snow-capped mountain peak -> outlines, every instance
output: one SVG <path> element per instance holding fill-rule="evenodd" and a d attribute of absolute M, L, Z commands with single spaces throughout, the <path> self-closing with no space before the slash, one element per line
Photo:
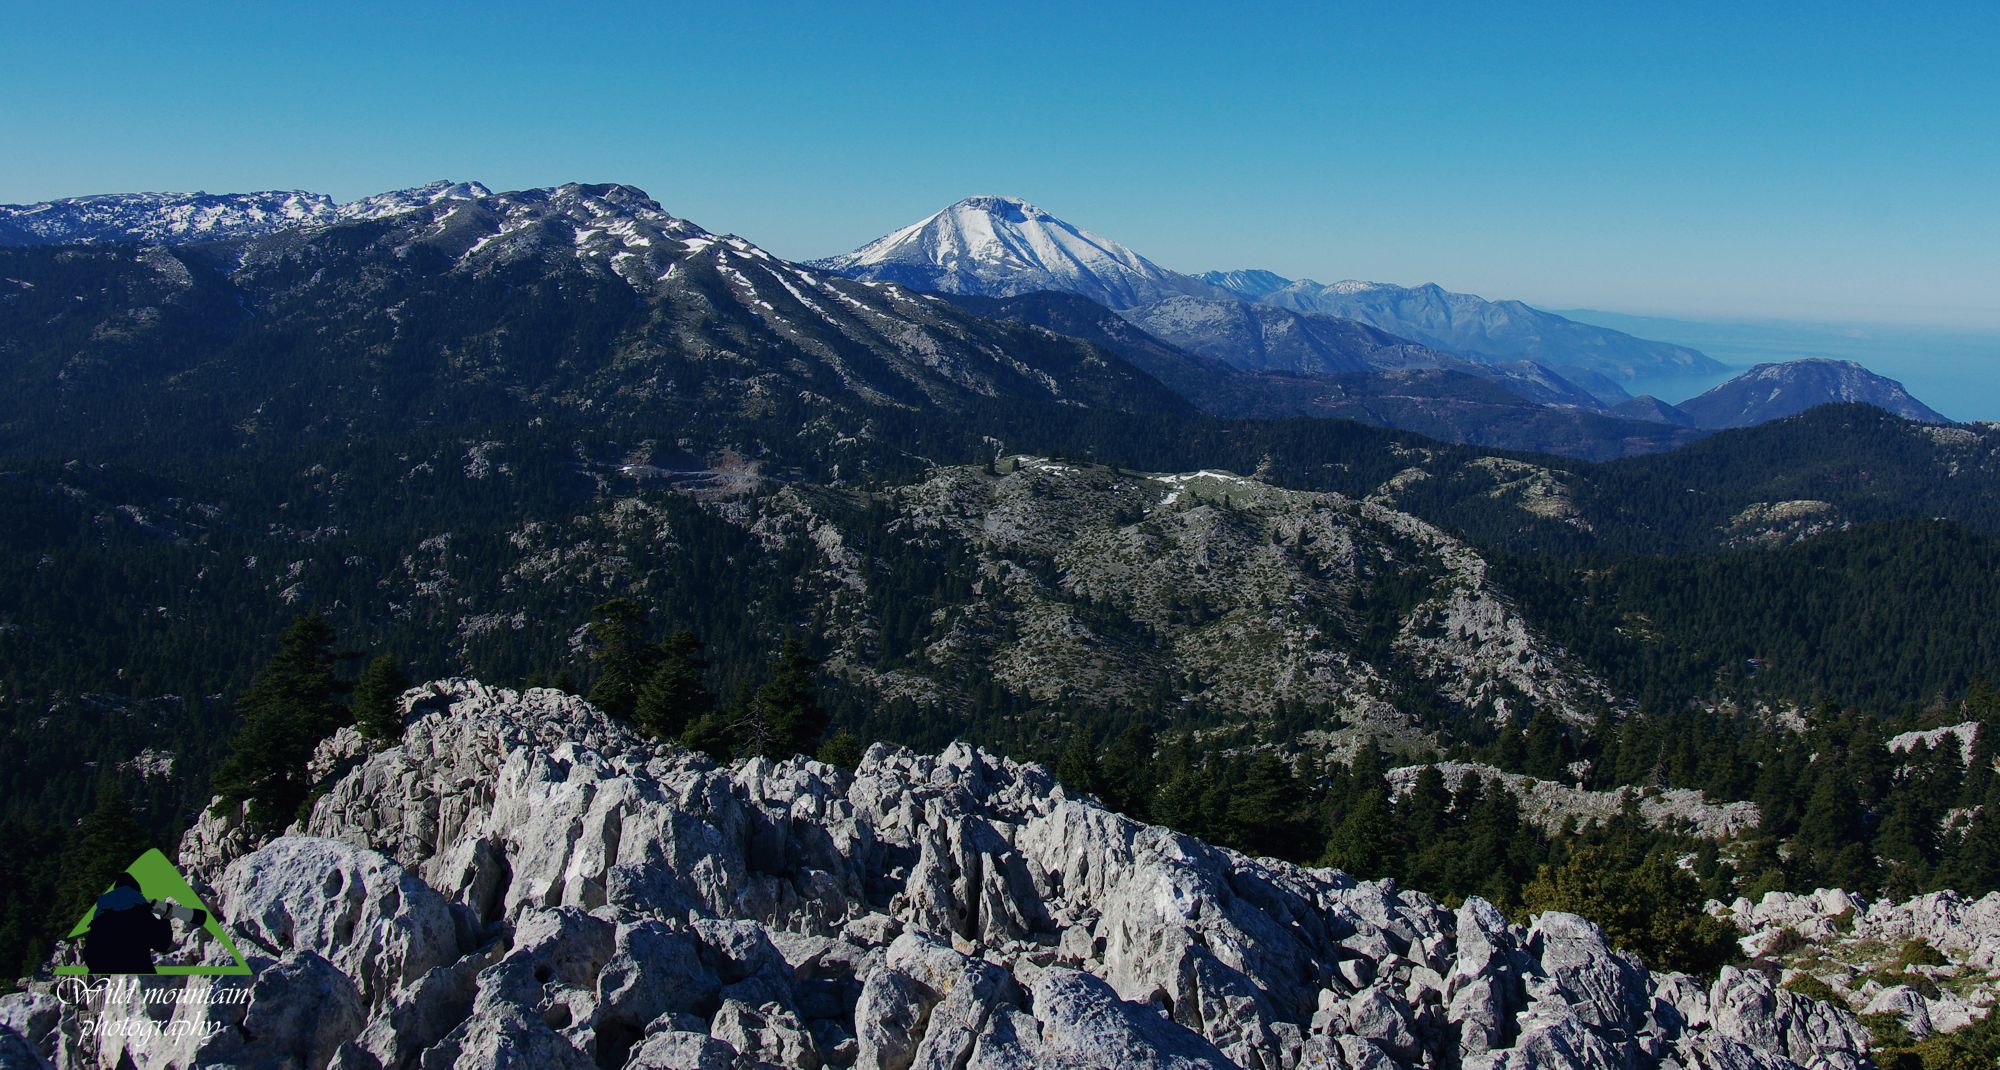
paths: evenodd
<path fill-rule="evenodd" d="M 816 262 L 817 266 L 859 278 L 899 282 L 922 289 L 1002 297 L 1047 290 L 1077 293 L 1113 308 L 1128 308 L 1184 293 L 1213 298 L 1222 292 L 1205 283 L 1161 268 L 1126 246 L 1077 227 L 1018 197 L 972 196 L 849 253 Z"/>

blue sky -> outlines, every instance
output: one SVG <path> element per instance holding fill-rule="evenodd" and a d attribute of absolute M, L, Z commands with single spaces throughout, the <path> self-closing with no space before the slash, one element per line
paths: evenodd
<path fill-rule="evenodd" d="M 1258 266 L 1297 276 L 1423 282 L 1544 305 L 1705 316 L 1771 316 L 2000 328 L 2000 5 L 1791 5 L 992 5 L 485 5 L 414 13 L 403 5 L 32 4 L 0 2 L 0 203 L 133 189 L 315 188 L 345 198 L 448 176 L 510 189 L 573 180 L 633 182 L 677 213 L 799 259 L 845 250 L 971 193 L 1014 193 L 1179 270 Z"/>

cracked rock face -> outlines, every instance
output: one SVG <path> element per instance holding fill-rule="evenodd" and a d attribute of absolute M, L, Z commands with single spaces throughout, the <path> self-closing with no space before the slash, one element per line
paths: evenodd
<path fill-rule="evenodd" d="M 1808 895 L 1773 891 L 1754 902 L 1742 897 L 1729 904 L 1711 900 L 1709 910 L 1728 919 L 1746 934 L 1739 943 L 1746 954 L 1775 955 L 1782 965 L 1795 966 L 1825 984 L 1850 1009 L 1866 1015 L 1893 1014 L 1914 1039 L 1961 1028 L 1987 1015 L 2000 997 L 2000 892 L 1974 900 L 1951 891 L 1924 893 L 1903 901 L 1870 901 L 1840 889 L 1821 889 Z M 1918 944 L 1937 964 L 1908 961 L 1901 956 Z M 1922 978 L 1922 991 L 1898 979 Z M 1804 947 L 1792 948 L 1794 938 L 1804 938 Z"/>
<path fill-rule="evenodd" d="M 188 834 L 182 859 L 259 969 L 241 1005 L 170 1012 L 233 1015 L 209 1040 L 85 1037 L 77 1014 L 32 993 L 0 1000 L 0 1052 L 66 1065 L 406 1068 L 1096 1067 L 1400 1068 L 1597 1067 L 1855 1068 L 1867 1038 L 1850 1013 L 1777 989 L 1768 976 L 1731 970 L 1715 981 L 1651 973 L 1580 918 L 1547 913 L 1522 929 L 1476 898 L 1454 910 L 1395 885 L 1245 856 L 1118 816 L 1066 792 L 1045 772 L 956 745 L 933 757 L 876 745 L 853 774 L 801 759 L 725 766 L 641 740 L 580 700 L 544 690 L 518 694 L 453 679 L 405 695 L 412 714 L 403 744 L 370 754 L 329 740 L 336 777 L 300 827 L 254 849 L 212 817 Z"/>

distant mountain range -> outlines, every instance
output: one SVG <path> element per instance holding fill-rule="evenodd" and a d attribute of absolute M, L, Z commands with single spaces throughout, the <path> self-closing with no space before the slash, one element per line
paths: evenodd
<path fill-rule="evenodd" d="M 815 266 L 859 278 L 890 281 L 941 292 L 1006 297 L 1047 289 L 1075 293 L 1129 314 L 1169 341 L 1199 349 L 1196 340 L 1213 338 L 1215 323 L 1234 318 L 1241 359 L 1210 351 L 1241 366 L 1272 371 L 1292 338 L 1306 330 L 1298 320 L 1232 308 L 1244 303 L 1364 323 L 1391 335 L 1477 363 L 1535 360 L 1567 379 L 1592 381 L 1593 393 L 1612 405 L 1625 399 L 1613 382 L 1651 374 L 1721 370 L 1721 366 L 1693 349 L 1638 339 L 1610 329 L 1583 324 L 1512 301 L 1494 302 L 1428 285 L 1414 288 L 1350 281 L 1328 285 L 1255 270 L 1183 275 L 1161 267 L 1125 245 L 1078 227 L 1018 198 L 983 196 L 968 198 L 847 254 L 817 261 Z M 1316 349 L 1284 370 L 1324 371 L 1324 352 Z M 1192 339 L 1179 336 L 1173 327 L 1191 323 Z M 1176 306 L 1163 312 L 1147 310 L 1170 299 Z"/>
<path fill-rule="evenodd" d="M 637 462 L 705 469 L 727 450 L 784 463 L 851 454 L 850 475 L 891 454 L 872 440 L 924 413 L 995 409 L 1011 401 L 1147 412 L 1194 410 L 1152 377 L 1082 341 L 969 311 L 899 286 L 854 281 L 781 260 L 742 238 L 711 233 L 625 185 L 573 185 L 464 199 L 422 191 L 390 198 L 417 202 L 399 212 L 208 243 L 0 249 L 1 439 L 186 447 L 223 443 L 274 448 L 311 428 L 361 436 L 391 432 L 411 421 L 460 428 L 567 422 L 602 435 L 642 426 L 656 441 Z M 215 228 L 149 228 L 155 233 L 206 236 Z"/>
<path fill-rule="evenodd" d="M 0 246 L 244 243 L 373 220 L 428 219 L 439 233 L 394 240 L 447 256 L 482 279 L 530 247 L 555 256 L 548 233 L 567 233 L 576 262 L 644 293 L 676 289 L 712 269 L 720 288 L 674 322 L 682 335 L 723 308 L 713 299 L 727 292 L 736 337 L 765 339 L 738 354 L 803 343 L 832 363 L 843 389 L 809 398 L 854 396 L 870 405 L 908 393 L 1045 394 L 1127 409 L 1184 400 L 1217 415 L 1346 417 L 1466 443 L 1603 458 L 1674 448 L 1708 430 L 1756 423 L 1829 402 L 1864 401 L 1921 421 L 1943 420 L 1896 384 L 1849 363 L 1813 361 L 1759 368 L 1681 406 L 1627 395 L 1619 384 L 1647 374 L 1712 371 L 1721 366 L 1695 350 L 1584 324 L 1513 301 L 1493 302 L 1428 285 L 1411 288 L 1364 282 L 1316 283 L 1255 269 L 1186 276 L 1015 197 L 971 197 L 848 254 L 803 265 L 788 264 L 738 238 L 721 238 L 672 217 L 629 186 L 570 186 L 498 196 L 477 182 L 442 181 L 347 202 L 303 191 L 106 195 L 0 207 Z M 1045 334 L 1023 336 L 981 318 L 1031 325 L 1114 355 L 1129 371 L 1080 350 L 1057 357 Z M 894 287 L 952 295 L 966 313 L 915 304 Z M 258 259 L 283 246 L 243 248 L 238 280 L 258 277 Z M 223 330 L 239 313 L 216 307 L 200 329 Z M 210 269 L 205 258 L 179 258 L 198 283 Z M 671 255 L 646 236 L 663 224 L 671 230 Z M 858 345 L 872 356 L 860 365 L 841 355 Z M 73 383 L 93 374 L 81 364 L 64 372 Z M 629 397 L 635 387 L 606 380 L 605 388 Z M 832 288 L 837 275 L 858 280 L 857 289 Z M 951 328 L 931 321 L 938 315 L 962 317 Z M 17 290 L 32 286 L 25 275 L 4 284 Z M 150 270 L 172 274 L 156 253 Z M 214 296 L 197 284 L 188 301 Z M 1153 379 L 1172 393 L 1138 388 Z"/>
<path fill-rule="evenodd" d="M 1670 448 L 1694 431 L 1741 426 L 1823 403 L 1867 401 L 1920 420 L 1937 417 L 1895 384 L 1860 370 L 1835 377 L 1816 367 L 1754 376 L 1782 378 L 1783 402 L 1729 405 L 1729 385 L 1687 411 L 1652 397 L 1631 398 L 1620 384 L 1651 376 L 1716 373 L 1725 367 L 1697 350 L 1576 321 L 1514 301 L 1489 301 L 1429 284 L 1409 288 L 1378 282 L 1293 280 L 1266 270 L 1211 271 L 1195 277 L 1169 271 L 1125 245 L 1076 226 L 1016 197 L 971 197 L 847 254 L 814 262 L 815 266 L 853 277 L 1009 302 L 986 311 L 1058 329 L 1049 306 L 1021 304 L 1026 295 L 1054 291 L 1089 299 L 1146 332 L 1133 360 L 1143 366 L 1163 349 L 1177 349 L 1215 362 L 1197 375 L 1180 359 L 1162 380 L 1212 412 L 1338 415 L 1471 442 L 1597 457 Z M 1101 345 L 1135 348 L 1098 319 L 1067 308 L 1058 317 L 1075 329 L 1086 319 Z M 1232 382 L 1224 368 L 1251 374 Z"/>

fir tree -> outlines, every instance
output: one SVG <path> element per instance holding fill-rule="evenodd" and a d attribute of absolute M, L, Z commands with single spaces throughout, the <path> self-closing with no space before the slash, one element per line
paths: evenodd
<path fill-rule="evenodd" d="M 1169 750 L 1164 762 L 1165 770 L 1150 798 L 1148 807 L 1150 819 L 1182 832 L 1198 835 L 1201 809 L 1201 787 L 1199 779 L 1187 756 L 1185 741 L 1181 740 Z"/>
<path fill-rule="evenodd" d="M 1309 859 L 1317 850 L 1307 826 L 1307 792 L 1291 767 L 1272 752 L 1260 751 L 1244 760 L 1239 778 L 1232 784 L 1217 780 L 1212 790 L 1221 804 L 1215 808 L 1225 816 L 1232 841 L 1251 853 L 1295 860 Z"/>
<path fill-rule="evenodd" d="M 814 673 L 818 663 L 804 653 L 802 645 L 794 638 L 788 638 L 772 665 L 770 678 L 756 693 L 752 712 L 762 728 L 760 741 L 750 744 L 752 753 L 782 757 L 815 752 L 828 724 L 828 716 L 819 699 Z"/>
<path fill-rule="evenodd" d="M 588 695 L 588 701 L 616 718 L 631 720 L 634 714 L 639 690 L 650 675 L 653 651 L 646 642 L 646 613 L 639 604 L 629 598 L 614 598 L 594 607 L 592 620 L 586 627 L 586 633 L 595 646 L 591 656 L 597 675 Z"/>
<path fill-rule="evenodd" d="M 128 801 L 114 784 L 106 783 L 100 789 L 96 805 L 78 826 L 62 853 L 50 922 L 56 934 L 67 933 L 100 894 L 104 893 L 117 875 L 151 847 L 150 838 L 138 822 Z"/>
<path fill-rule="evenodd" d="M 1098 786 L 1098 760 L 1095 744 L 1090 734 L 1081 727 L 1070 732 L 1056 764 L 1055 773 L 1058 781 L 1073 794 L 1095 794 Z"/>
<path fill-rule="evenodd" d="M 2000 889 L 2000 777 L 1989 782 L 1988 791 L 1977 815 L 1953 849 L 1946 872 L 1947 884 L 1955 890 L 1967 895 L 1975 896 Z"/>
<path fill-rule="evenodd" d="M 858 737 L 848 729 L 842 728 L 836 732 L 821 746 L 816 758 L 820 762 L 852 771 L 857 768 L 864 755 L 864 749 Z"/>
<path fill-rule="evenodd" d="M 278 652 L 250 684 L 237 703 L 243 722 L 231 743 L 231 752 L 214 777 L 215 788 L 224 802 L 246 804 L 249 821 L 262 828 L 280 827 L 294 819 L 311 791 L 306 767 L 317 744 L 341 724 L 346 712 L 335 700 L 340 688 L 335 676 L 334 633 L 326 621 L 314 612 L 296 619 L 281 636 Z"/>
<path fill-rule="evenodd" d="M 633 720 L 641 729 L 658 739 L 677 739 L 692 725 L 713 710 L 714 698 L 705 685 L 706 664 L 702 657 L 703 645 L 691 631 L 679 630 L 661 642 L 657 648 L 654 668 L 637 694 Z"/>
<path fill-rule="evenodd" d="M 1099 782 L 1097 791 L 1109 805 L 1128 815 L 1144 819 L 1157 781 L 1154 759 L 1155 741 L 1151 726 L 1143 721 L 1129 727 L 1107 748 L 1098 766 Z"/>
<path fill-rule="evenodd" d="M 404 720 L 400 706 L 400 697 L 411 685 L 394 654 L 383 654 L 372 660 L 355 682 L 352 700 L 352 710 L 357 730 L 366 738 L 383 743 L 399 741 L 404 731 Z"/>
<path fill-rule="evenodd" d="M 1542 866 L 1537 877 L 1523 888 L 1522 901 L 1533 912 L 1556 910 L 1577 914 L 1599 925 L 1614 945 L 1637 953 L 1652 965 L 1700 973 L 1712 971 L 1730 958 L 1734 949 L 1731 930 L 1702 910 L 1703 898 L 1698 881 L 1659 852 L 1650 852 L 1633 864 L 1628 851 L 1610 843 L 1593 843 L 1577 848 L 1561 866 Z"/>

